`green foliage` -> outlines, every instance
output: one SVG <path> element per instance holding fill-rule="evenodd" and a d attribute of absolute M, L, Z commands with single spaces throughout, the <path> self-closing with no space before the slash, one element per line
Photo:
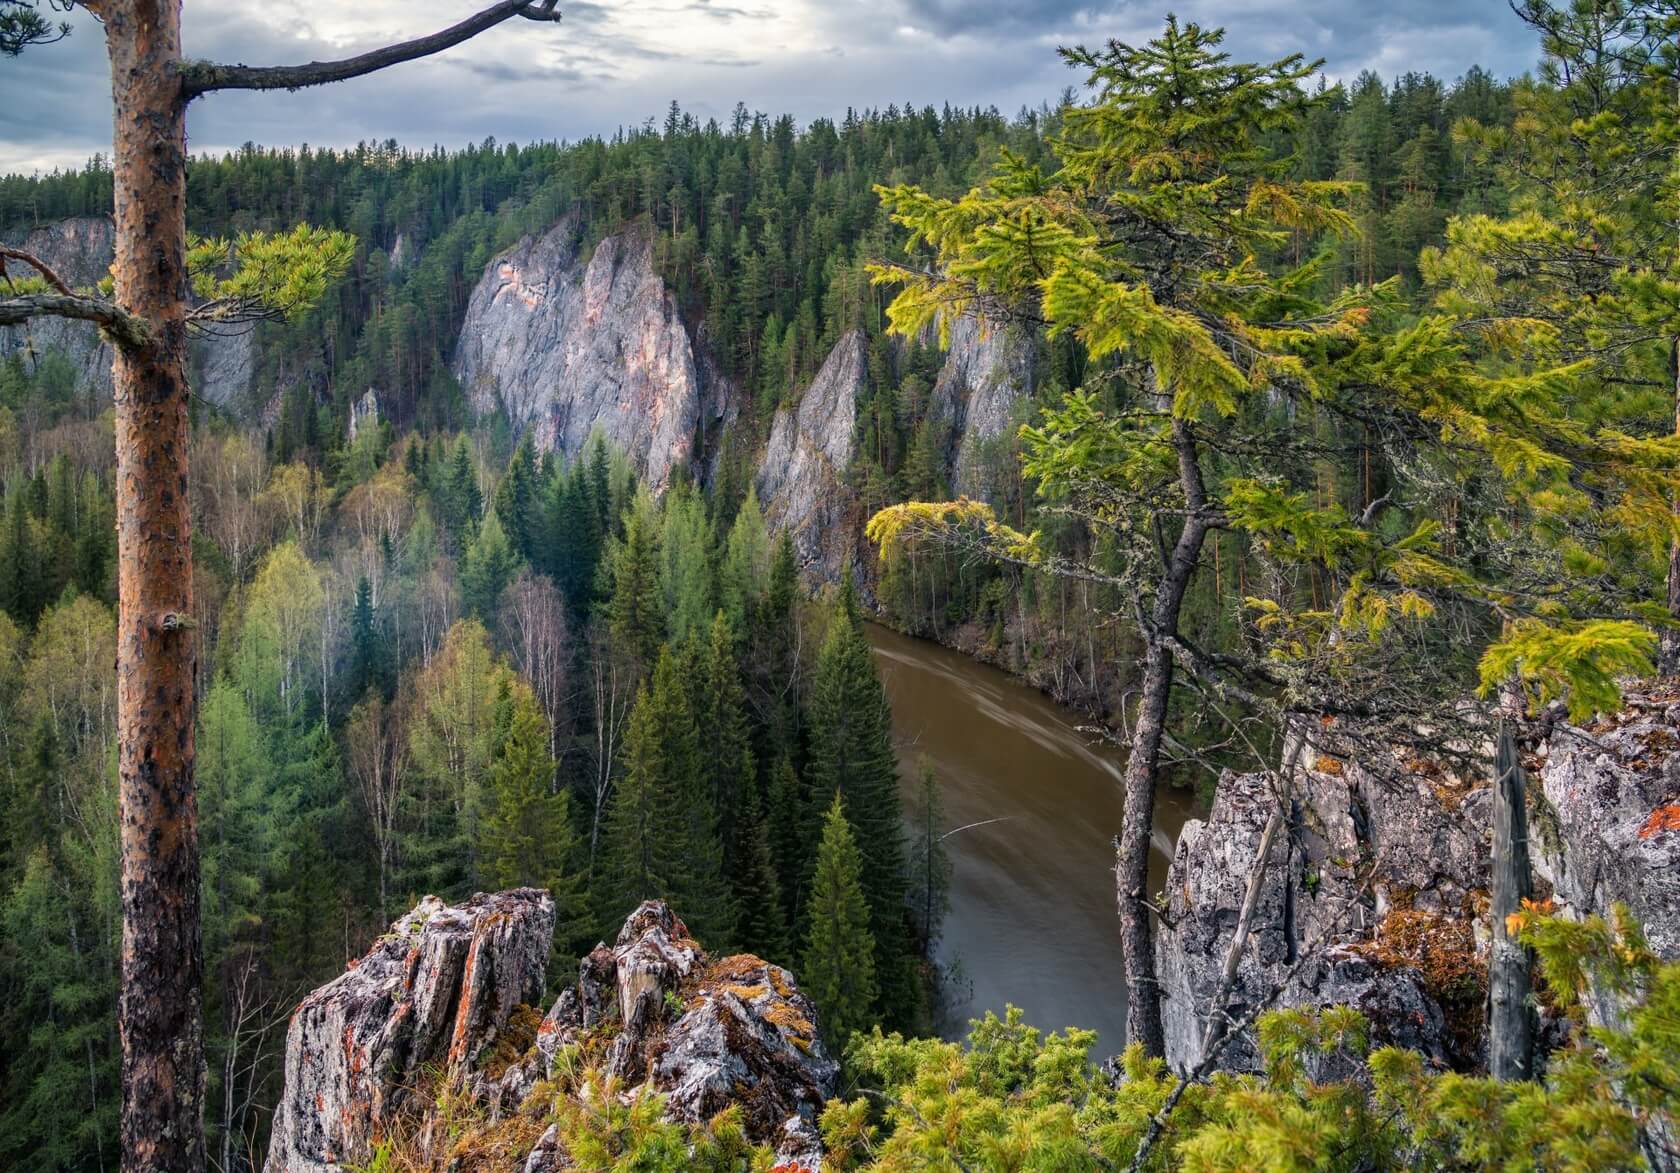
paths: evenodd
<path fill-rule="evenodd" d="M 889 1021 L 910 1022 L 916 1002 L 905 919 L 908 886 L 896 755 L 892 743 L 891 713 L 858 612 L 855 590 L 848 578 L 829 622 L 829 630 L 818 658 L 809 704 L 810 750 L 804 777 L 807 789 L 806 827 L 815 826 L 819 811 L 830 811 L 835 799 L 843 799 L 862 859 L 862 881 L 869 912 L 869 929 L 875 949 L 874 979 L 879 983 Z"/>
<path fill-rule="evenodd" d="M 194 294 L 202 303 L 192 311 L 195 317 L 218 322 L 237 322 L 263 317 L 294 318 L 315 306 L 348 269 L 355 254 L 355 239 L 346 232 L 300 225 L 284 233 L 245 232 L 230 240 L 194 237 L 188 241 L 187 265 Z"/>
<path fill-rule="evenodd" d="M 843 1052 L 849 1039 L 875 1021 L 878 993 L 875 964 L 876 944 L 870 932 L 870 915 L 859 874 L 865 865 L 843 807 L 843 799 L 837 792 L 829 806 L 817 848 L 815 871 L 805 908 L 808 927 L 801 970 L 802 991 L 817 1005 L 822 1032 L 836 1052 Z"/>

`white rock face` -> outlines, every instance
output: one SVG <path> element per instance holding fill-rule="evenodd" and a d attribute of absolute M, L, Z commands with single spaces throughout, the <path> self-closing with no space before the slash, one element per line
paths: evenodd
<path fill-rule="evenodd" d="M 112 349 L 89 323 L 42 317 L 19 327 L 0 327 L 0 356 L 20 354 L 30 363 L 55 350 L 69 360 L 81 386 L 91 386 L 108 398 L 111 393 Z M 107 275 L 114 256 L 114 227 L 108 218 L 72 218 L 44 226 L 8 242 L 41 258 L 72 287 L 92 286 Z M 256 359 L 255 332 L 250 327 L 233 327 L 215 334 L 193 335 L 189 349 L 188 375 L 194 394 L 223 408 L 240 407 L 251 385 Z M 26 268 L 19 262 L 9 262 L 9 271 L 17 276 Z"/>
<path fill-rule="evenodd" d="M 479 412 L 503 407 L 516 427 L 531 427 L 540 447 L 575 457 L 597 428 L 630 459 L 654 491 L 664 490 L 674 469 L 695 465 L 698 433 L 724 419 L 734 397 L 726 382 L 698 357 L 674 301 L 653 266 L 651 243 L 645 230 L 634 229 L 603 239 L 586 260 L 578 255 L 576 226 L 567 218 L 539 238 L 527 238 L 491 262 L 470 299 L 454 361 L 454 373 Z"/>
<path fill-rule="evenodd" d="M 862 333 L 853 330 L 839 341 L 794 410 L 779 409 L 774 417 L 770 438 L 757 478 L 757 492 L 771 528 L 789 532 L 802 569 L 808 578 L 820 582 L 836 582 L 856 556 L 861 540 L 858 501 L 844 479 L 852 459 L 857 400 L 867 385 L 867 353 Z"/>

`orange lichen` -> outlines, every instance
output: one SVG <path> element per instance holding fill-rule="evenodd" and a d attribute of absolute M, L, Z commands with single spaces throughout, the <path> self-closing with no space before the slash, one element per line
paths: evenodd
<path fill-rule="evenodd" d="M 1353 951 L 1385 967 L 1415 969 L 1425 989 L 1441 1007 L 1456 1053 L 1465 1057 L 1475 1053 L 1482 1028 L 1482 1012 L 1486 994 L 1485 962 L 1476 954 L 1473 925 L 1469 919 L 1409 908 L 1395 908 L 1379 923 L 1371 940 L 1351 947 Z"/>
<path fill-rule="evenodd" d="M 1638 833 L 1640 839 L 1649 840 L 1665 832 L 1680 831 L 1680 802 L 1655 808 Z"/>

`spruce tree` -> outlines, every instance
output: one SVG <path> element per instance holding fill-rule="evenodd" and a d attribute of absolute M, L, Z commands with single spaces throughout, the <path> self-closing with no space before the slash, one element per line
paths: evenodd
<path fill-rule="evenodd" d="M 687 688 L 678 659 L 666 649 L 661 655 L 650 685 L 643 686 L 631 715 L 622 753 L 623 772 L 607 811 L 602 875 L 596 889 L 604 927 L 610 929 L 641 901 L 655 897 L 668 901 L 707 946 L 717 952 L 733 941 L 734 915 L 721 867 L 722 850 L 702 763 L 702 752 Z"/>
<path fill-rule="evenodd" d="M 365 574 L 358 581 L 350 619 L 351 661 L 344 690 L 352 698 L 361 697 L 371 686 L 388 695 L 387 657 L 385 643 L 379 628 L 372 597 L 372 586 Z"/>
<path fill-rule="evenodd" d="M 503 591 L 516 575 L 520 565 L 520 555 L 509 540 L 497 515 L 492 513 L 485 518 L 462 561 L 460 576 L 463 601 L 471 614 L 487 623 L 493 621 Z"/>
<path fill-rule="evenodd" d="M 812 827 L 837 796 L 843 798 L 864 860 L 863 885 L 869 908 L 871 933 L 876 946 L 876 970 L 883 992 L 883 1007 L 893 1022 L 907 1022 L 917 1000 L 905 920 L 907 886 L 903 837 L 903 817 L 889 706 L 859 616 L 855 586 L 847 575 L 815 671 L 808 717 L 810 751 L 805 776 L 808 787 L 807 827 Z"/>
<path fill-rule="evenodd" d="M 837 792 L 825 815 L 807 907 L 808 927 L 800 976 L 801 990 L 816 1003 L 824 1036 L 836 1052 L 842 1052 L 852 1035 L 874 1024 L 878 993 L 875 976 L 876 945 L 869 928 L 871 918 L 859 875 L 865 865 L 844 810 L 843 800 Z"/>
<path fill-rule="evenodd" d="M 728 875 L 737 916 L 737 937 L 742 947 L 767 959 L 782 962 L 789 961 L 787 923 L 768 828 L 752 777 L 752 762 L 749 752 L 742 760 L 742 801 L 738 810 Z"/>
<path fill-rule="evenodd" d="M 785 920 L 791 925 L 803 923 L 801 904 L 810 860 L 804 828 L 805 810 L 799 779 L 791 760 L 785 755 L 778 759 L 767 780 L 764 818 L 766 833 L 782 899 Z"/>
<path fill-rule="evenodd" d="M 575 870 L 577 842 L 570 815 L 570 789 L 555 785 L 555 762 L 550 754 L 547 722 L 533 692 L 524 682 L 505 677 L 497 701 L 498 748 L 486 779 L 488 810 L 480 825 L 479 855 L 486 884 L 496 888 L 529 886 L 549 889 L 556 906 L 555 948 L 568 956 L 591 926 L 581 895 L 581 880 Z"/>
<path fill-rule="evenodd" d="M 538 486 L 535 456 L 530 437 L 526 436 L 516 448 L 506 473 L 497 487 L 493 503 L 493 509 L 511 546 L 523 558 L 532 559 Z"/>
<path fill-rule="evenodd" d="M 654 509 L 650 499 L 644 493 L 631 510 L 623 539 L 614 550 L 610 565 L 611 593 L 608 608 L 610 631 L 617 649 L 629 656 L 639 672 L 650 672 L 658 657 L 665 630 L 665 620 L 658 571 L 659 548 Z"/>

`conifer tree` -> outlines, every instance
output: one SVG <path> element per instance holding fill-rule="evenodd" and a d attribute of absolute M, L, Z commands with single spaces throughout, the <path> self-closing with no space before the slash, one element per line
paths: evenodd
<path fill-rule="evenodd" d="M 783 904 L 784 918 L 788 925 L 803 924 L 802 903 L 810 861 L 804 822 L 806 809 L 799 778 L 790 758 L 784 755 L 778 758 L 767 779 L 764 818 L 771 855 Z"/>
<path fill-rule="evenodd" d="M 741 682 L 741 670 L 734 651 L 735 635 L 727 617 L 720 609 L 712 621 L 708 642 L 696 671 L 696 714 L 698 727 L 705 732 L 707 749 L 704 760 L 707 793 L 717 816 L 718 833 L 724 848 L 723 868 L 726 875 L 734 873 L 734 849 L 740 807 L 747 792 L 757 788 L 748 712 Z"/>
<path fill-rule="evenodd" d="M 710 948 L 721 949 L 734 938 L 734 914 L 721 868 L 722 850 L 702 762 L 702 754 L 687 685 L 682 678 L 679 658 L 663 650 L 650 683 L 643 686 L 631 714 L 622 752 L 622 774 L 608 808 L 604 838 L 605 863 L 596 895 L 603 922 L 609 929 L 644 899 L 666 899 Z"/>
<path fill-rule="evenodd" d="M 651 499 L 645 493 L 639 496 L 628 517 L 623 539 L 615 548 L 609 563 L 611 587 L 608 611 L 610 630 L 616 647 L 632 659 L 639 672 L 650 672 L 658 658 L 665 633 L 665 617 L 660 585 L 657 519 Z"/>
<path fill-rule="evenodd" d="M 383 694 L 388 692 L 388 659 L 385 640 L 379 628 L 372 597 L 372 586 L 365 574 L 358 580 L 350 618 L 351 659 L 345 690 L 351 697 L 360 697 L 370 688 L 376 688 Z"/>
<path fill-rule="evenodd" d="M 504 476 L 497 487 L 492 506 L 509 543 L 521 558 L 532 560 L 536 515 L 536 498 L 539 487 L 534 450 L 528 434 L 517 446 Z"/>
<path fill-rule="evenodd" d="M 556 912 L 555 948 L 564 956 L 588 934 L 593 919 L 584 915 L 581 880 L 576 870 L 577 839 L 570 816 L 570 789 L 555 786 L 555 763 L 549 751 L 549 732 L 541 707 L 527 683 L 504 676 L 497 700 L 497 749 L 486 776 L 487 812 L 481 823 L 479 852 L 487 885 L 496 888 L 531 886 L 547 888 L 554 899 Z"/>
<path fill-rule="evenodd" d="M 1654 639 L 1636 620 L 1649 601 L 1606 583 L 1591 542 L 1526 558 L 1536 544 L 1509 540 L 1511 519 L 1533 515 L 1543 531 L 1592 511 L 1613 530 L 1648 530 L 1649 502 L 1672 492 L 1671 462 L 1659 450 L 1572 417 L 1571 372 L 1539 347 L 1523 372 L 1467 353 L 1478 315 L 1398 313 L 1395 283 L 1322 295 L 1325 250 L 1360 233 L 1353 184 L 1296 179 L 1267 143 L 1296 133 L 1318 103 L 1301 85 L 1318 67 L 1296 55 L 1265 64 L 1237 63 L 1220 49 L 1224 33 L 1171 18 L 1151 42 L 1065 50 L 1067 61 L 1088 71 L 1093 100 L 1064 109 L 1055 169 L 1007 155 L 991 182 L 951 201 L 907 185 L 878 190 L 920 255 L 915 266 L 877 266 L 877 280 L 903 285 L 889 312 L 895 330 L 910 336 L 966 312 L 1002 321 L 1024 313 L 1079 344 L 1102 381 L 1074 390 L 1022 433 L 1025 472 L 1062 514 L 1103 535 L 1101 556 L 1067 555 L 1040 533 L 1019 533 L 975 501 L 893 506 L 868 524 L 889 560 L 921 540 L 1113 589 L 1142 644 L 1116 873 L 1125 949 L 1129 1037 L 1155 1056 L 1164 1052 L 1148 876 L 1154 805 L 1175 694 L 1190 673 L 1203 699 L 1248 706 L 1278 728 L 1296 715 L 1359 714 L 1364 735 L 1388 744 L 1436 740 L 1446 698 L 1521 677 L 1543 701 L 1566 691 L 1579 715 L 1615 700 L 1615 674 L 1641 670 Z M 1189 637 L 1186 608 L 1215 532 L 1238 530 L 1277 577 L 1266 597 L 1241 592 L 1234 616 L 1259 642 L 1210 655 Z M 1378 434 L 1384 446 L 1354 493 L 1323 494 L 1324 455 Z"/>
<path fill-rule="evenodd" d="M 461 563 L 461 585 L 463 600 L 471 614 L 485 622 L 490 622 L 496 613 L 503 591 L 518 573 L 520 557 L 505 533 L 500 519 L 494 512 L 485 518 Z"/>
<path fill-rule="evenodd" d="M 742 947 L 767 959 L 780 962 L 789 960 L 787 926 L 781 889 L 772 852 L 769 830 L 752 776 L 750 753 L 742 763 L 742 802 L 737 813 L 734 838 L 727 874 L 732 889 L 737 918 L 737 937 Z"/>
<path fill-rule="evenodd" d="M 884 1008 L 895 1022 L 909 1014 L 916 1001 L 905 922 L 907 887 L 903 837 L 903 818 L 889 704 L 874 665 L 872 650 L 862 630 L 855 587 L 849 575 L 845 579 L 814 674 L 809 709 L 810 752 L 804 776 L 808 787 L 807 826 L 813 826 L 837 796 L 843 799 L 863 858 L 863 882 Z"/>
<path fill-rule="evenodd" d="M 836 792 L 824 818 L 807 907 L 808 926 L 800 975 L 801 989 L 819 1009 L 821 1030 L 835 1052 L 842 1053 L 853 1034 L 866 1029 L 874 1022 L 878 994 L 875 975 L 876 946 L 869 928 L 871 918 L 859 876 L 865 865 L 844 810 L 843 798 Z"/>

